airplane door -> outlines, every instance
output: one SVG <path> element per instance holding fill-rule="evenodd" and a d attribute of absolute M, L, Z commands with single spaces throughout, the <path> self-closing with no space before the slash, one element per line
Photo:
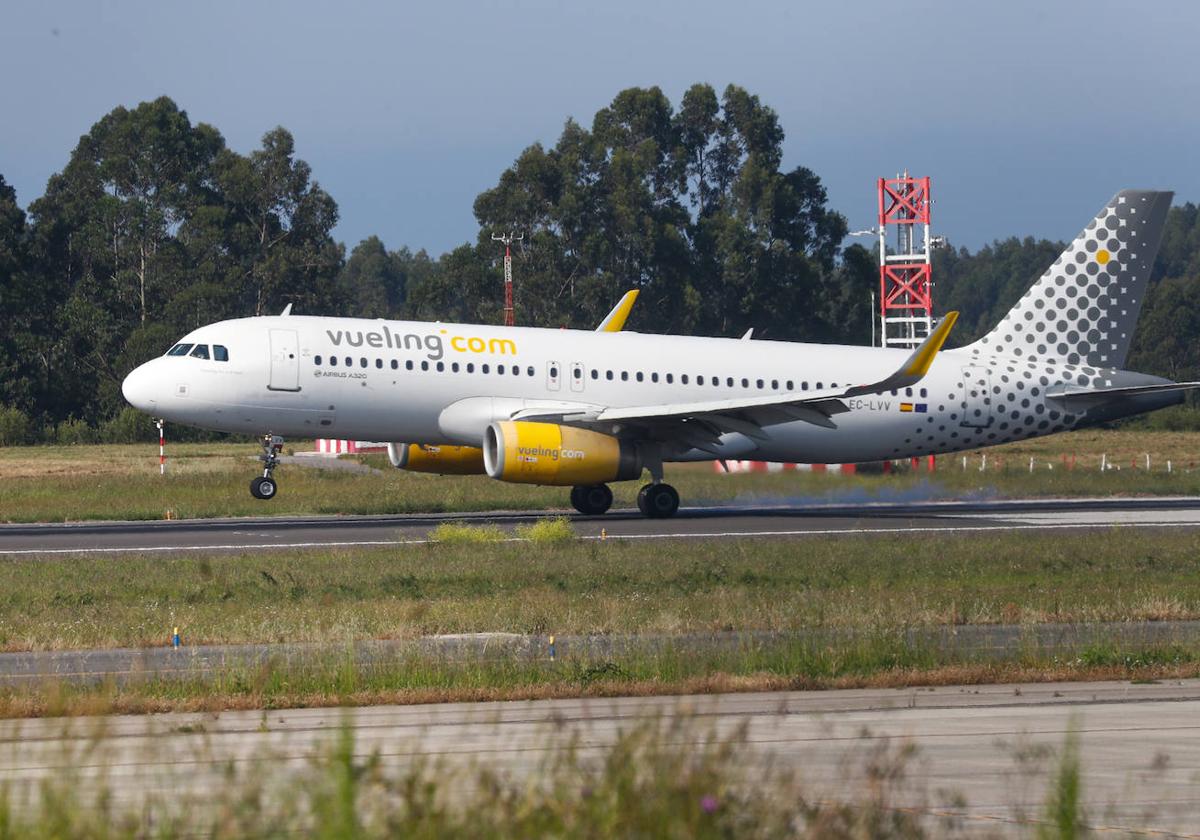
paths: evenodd
<path fill-rule="evenodd" d="M 585 369 L 583 363 L 579 362 L 571 363 L 570 374 L 570 387 L 573 392 L 583 392 L 585 385 Z"/>
<path fill-rule="evenodd" d="M 282 391 L 299 391 L 299 372 L 298 339 L 296 330 L 278 329 L 271 329 L 269 334 L 270 338 L 271 358 L 270 378 L 268 389 Z"/>
<path fill-rule="evenodd" d="M 989 368 L 972 365 L 963 367 L 960 383 L 962 391 L 962 412 L 960 425 L 969 427 L 982 428 L 990 426 L 992 422 L 992 405 Z"/>
<path fill-rule="evenodd" d="M 561 380 L 560 376 L 561 372 L 559 364 L 555 361 L 549 361 L 547 364 L 547 384 L 548 390 L 555 391 L 560 390 Z"/>

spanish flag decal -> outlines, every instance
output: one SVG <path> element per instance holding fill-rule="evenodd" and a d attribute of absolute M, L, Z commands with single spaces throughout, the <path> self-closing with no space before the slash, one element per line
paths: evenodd
<path fill-rule="evenodd" d="M 913 403 L 902 402 L 900 405 L 900 412 L 913 412 L 914 408 Z"/>

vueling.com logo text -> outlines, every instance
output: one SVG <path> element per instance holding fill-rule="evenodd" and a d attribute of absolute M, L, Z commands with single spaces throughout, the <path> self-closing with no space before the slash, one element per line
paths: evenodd
<path fill-rule="evenodd" d="M 443 335 L 448 335 L 448 330 L 439 330 L 440 334 L 402 334 L 391 332 L 385 324 L 380 331 L 357 331 L 327 330 L 327 336 L 334 347 L 346 346 L 358 348 L 364 346 L 377 349 L 388 349 L 425 351 L 428 358 L 433 361 L 442 359 L 445 351 Z M 451 349 L 461 353 L 512 355 L 517 353 L 515 342 L 510 339 L 455 335 L 447 339 Z"/>

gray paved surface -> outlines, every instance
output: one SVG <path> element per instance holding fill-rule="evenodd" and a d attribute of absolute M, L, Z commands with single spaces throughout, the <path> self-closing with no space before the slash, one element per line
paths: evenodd
<path fill-rule="evenodd" d="M 739 505 L 685 508 L 671 520 L 649 520 L 632 511 L 617 511 L 602 517 L 571 517 L 582 536 L 633 539 L 678 538 L 718 538 L 738 536 L 800 536 L 885 533 L 918 534 L 927 532 L 970 533 L 986 530 L 1088 529 L 1115 526 L 1150 528 L 1200 528 L 1200 499 L 1190 498 L 1026 500 L 819 505 Z M 63 553 L 98 553 L 208 551 L 253 551 L 303 548 L 395 545 L 424 541 L 430 530 L 447 519 L 497 523 L 507 528 L 545 516 L 546 512 L 427 515 L 269 517 L 239 519 L 32 525 L 0 525 L 0 557 Z"/>
<path fill-rule="evenodd" d="M 40 779 L 67 777 L 85 786 L 104 776 L 122 804 L 154 797 L 202 796 L 221 785 L 230 766 L 243 778 L 274 778 L 280 785 L 309 765 L 310 757 L 329 748 L 344 721 L 355 730 L 357 755 L 377 752 L 387 770 L 398 772 L 425 758 L 439 762 L 445 780 L 471 764 L 536 778 L 550 749 L 577 735 L 582 758 L 597 758 L 621 731 L 648 714 L 688 714 L 695 729 L 678 742 L 698 741 L 707 732 L 729 733 L 745 723 L 749 753 L 735 770 L 748 784 L 759 782 L 767 765 L 794 770 L 807 795 L 837 801 L 865 788 L 864 773 L 874 751 L 911 743 L 918 749 L 890 802 L 917 811 L 953 835 L 1030 836 L 1030 821 L 1041 817 L 1056 752 L 1072 729 L 1078 731 L 1083 767 L 1083 796 L 1090 823 L 1108 837 L 1135 830 L 1157 836 L 1200 837 L 1200 680 L 1162 684 L 1092 683 L 946 687 L 933 689 L 873 690 L 550 701 L 167 715 L 64 721 L 48 719 L 5 723 L 0 729 L 0 781 L 16 796 L 28 795 Z M 96 732 L 106 735 L 97 747 Z"/>
<path fill-rule="evenodd" d="M 284 644 L 185 645 L 180 647 L 120 648 L 0 653 L 0 686 L 27 685 L 50 679 L 90 685 L 110 679 L 120 684 L 155 677 L 211 678 L 229 674 L 229 669 L 254 669 L 265 662 L 288 668 L 344 661 L 350 655 L 359 667 L 400 663 L 412 654 L 454 661 L 505 660 L 550 660 L 550 645 L 548 636 L 501 633 L 479 633 L 387 640 L 364 640 L 349 644 L 288 643 Z M 1174 645 L 1194 649 L 1200 646 L 1200 621 L 1171 621 L 1071 624 L 938 626 L 897 631 L 908 646 L 937 651 L 942 658 L 959 657 L 965 661 L 992 661 L 1027 655 L 1073 657 L 1096 645 L 1112 646 L 1128 652 Z M 623 656 L 684 648 L 693 652 L 724 650 L 749 653 L 778 644 L 797 643 L 819 647 L 852 643 L 858 634 L 851 630 L 811 629 L 786 632 L 726 632 L 661 635 L 557 635 L 554 654 L 561 660 L 620 661 Z"/>

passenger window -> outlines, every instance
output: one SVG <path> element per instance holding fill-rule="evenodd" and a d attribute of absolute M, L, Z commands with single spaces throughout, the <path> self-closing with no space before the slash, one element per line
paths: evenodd
<path fill-rule="evenodd" d="M 398 370 L 399 366 L 398 360 L 394 359 L 390 361 L 390 366 L 392 370 Z"/>
<path fill-rule="evenodd" d="M 639 371 L 637 372 L 636 373 L 636 381 L 641 382 L 643 382 L 644 378 L 643 372 Z"/>
<path fill-rule="evenodd" d="M 696 378 L 696 385 L 705 385 L 705 380 L 703 375 L 698 375 Z"/>
<path fill-rule="evenodd" d="M 330 366 L 336 367 L 338 363 L 337 356 L 331 356 L 329 360 Z"/>
<path fill-rule="evenodd" d="M 214 360 L 222 362 L 227 362 L 229 359 L 227 347 L 221 345 L 213 345 L 213 352 Z"/>
<path fill-rule="evenodd" d="M 749 380 L 746 378 L 742 378 L 741 382 L 741 386 L 744 388 L 748 388 L 749 386 Z"/>
<path fill-rule="evenodd" d="M 361 357 L 360 360 L 360 367 L 365 368 L 368 366 L 368 361 L 365 357 Z"/>
<path fill-rule="evenodd" d="M 823 386 L 821 382 L 816 382 L 815 386 L 817 390 L 822 390 Z"/>
<path fill-rule="evenodd" d="M 807 381 L 802 381 L 801 384 L 801 390 L 803 391 L 807 391 L 809 386 L 808 385 Z"/>
<path fill-rule="evenodd" d="M 684 385 L 688 384 L 688 375 L 684 374 L 680 377 L 681 384 L 685 384 Z"/>
<path fill-rule="evenodd" d="M 474 373 L 474 369 L 475 367 L 473 363 L 467 363 L 466 368 L 466 372 L 469 373 Z"/>
<path fill-rule="evenodd" d="M 437 372 L 444 372 L 445 366 L 443 362 L 440 361 L 436 363 L 436 368 Z"/>
<path fill-rule="evenodd" d="M 460 368 L 459 363 L 453 362 L 451 365 L 451 371 L 454 373 L 458 373 Z"/>
<path fill-rule="evenodd" d="M 559 375 L 559 372 L 556 366 L 552 366 L 549 371 L 551 379 L 557 379 Z"/>
<path fill-rule="evenodd" d="M 486 363 L 481 365 L 481 373 L 486 374 L 488 374 L 490 369 L 488 363 L 487 365 Z"/>
<path fill-rule="evenodd" d="M 512 365 L 511 371 L 514 376 L 520 376 L 520 370 L 519 365 Z M 580 370 L 576 370 L 576 378 L 578 378 L 581 374 Z"/>
<path fill-rule="evenodd" d="M 735 382 L 733 378 L 728 376 L 727 381 L 727 387 L 734 387 Z"/>
<path fill-rule="evenodd" d="M 659 380 L 659 374 L 656 372 L 652 372 L 651 375 L 651 381 L 656 384 Z"/>
<path fill-rule="evenodd" d="M 383 363 L 382 359 L 377 358 L 375 361 L 375 365 L 377 369 L 382 369 L 383 367 Z"/>
<path fill-rule="evenodd" d="M 771 388 L 774 390 L 778 390 L 778 381 L 776 380 L 772 380 L 771 383 Z"/>
<path fill-rule="evenodd" d="M 189 355 L 196 358 L 207 360 L 209 359 L 209 350 L 208 345 L 199 344 L 201 345 L 196 345 Z"/>
<path fill-rule="evenodd" d="M 762 379 L 758 379 L 757 381 L 756 379 L 756 387 L 761 390 L 764 386 L 764 382 Z"/>
<path fill-rule="evenodd" d="M 621 374 L 621 380 L 624 381 L 628 381 L 628 372 L 626 371 L 622 371 Z"/>
<path fill-rule="evenodd" d="M 573 378 L 577 380 L 582 378 L 582 369 L 576 366 L 573 370 Z M 520 372 L 515 366 L 513 371 Z"/>
<path fill-rule="evenodd" d="M 919 391 L 919 395 L 922 399 L 927 397 L 927 389 L 922 387 Z"/>
<path fill-rule="evenodd" d="M 169 356 L 186 356 L 194 345 L 190 344 L 185 344 L 181 343 L 176 345 L 169 350 L 167 354 Z"/>
<path fill-rule="evenodd" d="M 673 383 L 673 374 L 669 373 L 668 372 L 665 376 L 666 381 L 669 385 Z"/>
<path fill-rule="evenodd" d="M 596 369 L 592 369 L 590 373 L 592 380 L 598 380 L 599 376 L 599 371 Z"/>
<path fill-rule="evenodd" d="M 913 395 L 913 391 L 911 387 L 905 389 L 905 396 L 910 397 L 914 396 Z"/>
<path fill-rule="evenodd" d="M 322 355 L 314 355 L 314 365 L 319 367 L 322 363 Z"/>
<path fill-rule="evenodd" d="M 414 362 L 411 360 L 406 360 L 405 366 L 407 371 L 412 371 L 414 368 Z"/>
<path fill-rule="evenodd" d="M 526 372 L 528 376 L 532 377 L 536 374 L 533 366 L 527 366 Z M 596 378 L 594 370 L 593 372 L 593 378 Z"/>
<path fill-rule="evenodd" d="M 344 357 L 344 362 L 346 367 L 353 367 L 353 361 L 351 357 L 347 356 L 348 357 Z"/>
<path fill-rule="evenodd" d="M 794 385 L 793 381 L 789 380 L 786 383 L 786 390 L 789 391 L 793 391 L 794 389 Z"/>
<path fill-rule="evenodd" d="M 501 375 L 505 373 L 505 367 L 503 364 L 499 364 L 498 366 L 497 364 L 497 373 Z"/>
<path fill-rule="evenodd" d="M 614 379 L 613 371 L 609 370 L 607 371 L 606 372 L 606 379 L 610 381 Z"/>
<path fill-rule="evenodd" d="M 429 365 L 428 361 L 422 361 L 420 366 L 422 371 L 428 371 L 429 369 Z"/>

